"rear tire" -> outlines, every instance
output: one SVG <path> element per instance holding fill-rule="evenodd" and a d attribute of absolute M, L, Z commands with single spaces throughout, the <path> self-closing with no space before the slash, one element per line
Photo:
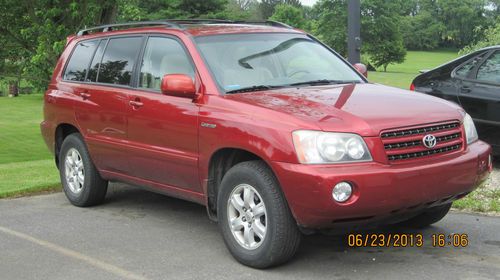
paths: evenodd
<path fill-rule="evenodd" d="M 79 133 L 73 133 L 66 137 L 63 141 L 59 155 L 59 166 L 60 176 L 64 192 L 69 201 L 75 206 L 84 207 L 96 205 L 102 203 L 105 197 L 107 190 L 108 182 L 102 179 L 91 159 L 83 139 Z"/>
<path fill-rule="evenodd" d="M 429 226 L 441 220 L 446 216 L 450 209 L 452 205 L 451 203 L 429 209 L 424 212 L 406 221 L 400 223 L 400 225 L 407 227 L 416 228 L 424 228 Z"/>
<path fill-rule="evenodd" d="M 300 245 L 301 234 L 292 215 L 276 178 L 267 165 L 261 161 L 249 161 L 240 163 L 232 167 L 224 176 L 218 196 L 217 205 L 219 226 L 227 247 L 235 259 L 245 265 L 256 268 L 265 268 L 281 264 L 293 257 Z"/>

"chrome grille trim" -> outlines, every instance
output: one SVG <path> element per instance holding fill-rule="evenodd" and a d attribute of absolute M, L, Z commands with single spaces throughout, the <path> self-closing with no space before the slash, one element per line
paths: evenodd
<path fill-rule="evenodd" d="M 416 140 L 414 141 L 405 142 L 399 143 L 389 144 L 385 144 L 384 147 L 387 150 L 391 150 L 395 149 L 411 147 L 423 145 L 421 140 Z M 461 135 L 461 133 L 456 133 L 444 136 L 436 137 L 437 143 L 439 143 L 459 138 Z"/>
<path fill-rule="evenodd" d="M 405 129 L 390 129 L 382 131 L 380 135 L 389 163 L 398 163 L 408 159 L 417 159 L 430 157 L 454 152 L 460 150 L 465 145 L 463 132 L 460 122 L 456 121 L 436 124 L 424 124 L 420 126 L 416 126 Z M 423 137 L 430 133 L 436 137 L 436 147 L 429 149 L 423 144 Z"/>
<path fill-rule="evenodd" d="M 384 138 L 392 138 L 397 137 L 414 135 L 427 133 L 428 132 L 435 132 L 452 129 L 456 128 L 460 126 L 460 123 L 456 122 L 452 123 L 433 126 L 427 126 L 425 127 L 412 129 L 395 131 L 387 132 L 382 133 L 381 137 Z"/>
<path fill-rule="evenodd" d="M 451 151 L 457 150 L 461 148 L 462 144 L 457 144 L 455 145 L 441 148 L 432 150 L 423 151 L 419 152 L 402 154 L 396 155 L 392 155 L 388 156 L 388 160 L 392 161 L 415 158 L 431 155 L 438 154 Z"/>

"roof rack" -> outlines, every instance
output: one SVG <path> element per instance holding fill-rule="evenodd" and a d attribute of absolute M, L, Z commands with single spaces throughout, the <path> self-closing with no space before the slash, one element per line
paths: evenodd
<path fill-rule="evenodd" d="M 165 21 L 174 23 L 179 24 L 222 24 L 227 23 L 229 24 L 235 22 L 231 20 L 217 19 L 166 19 Z"/>
<path fill-rule="evenodd" d="M 89 34 L 91 31 L 98 32 L 106 32 L 111 31 L 118 27 L 130 27 L 147 26 L 162 25 L 168 27 L 180 28 L 181 27 L 177 24 L 172 22 L 166 21 L 143 21 L 139 22 L 128 22 L 126 23 L 108 24 L 94 27 L 78 31 L 77 36 L 81 36 Z"/>
<path fill-rule="evenodd" d="M 197 24 L 243 24 L 262 25 L 266 25 L 290 29 L 293 29 L 293 27 L 283 23 L 276 21 L 269 20 L 263 21 L 238 21 L 218 19 L 167 19 L 169 20 L 153 21 L 148 21 L 132 22 L 112 24 L 108 24 L 85 29 L 83 29 L 77 32 L 77 36 L 81 36 L 90 34 L 90 32 L 108 32 L 116 29 L 122 27 L 158 26 L 158 25 L 162 26 L 175 28 L 182 29 L 182 25 Z"/>
<path fill-rule="evenodd" d="M 234 21 L 231 23 L 240 24 L 244 24 L 263 25 L 269 25 L 269 26 L 285 28 L 289 29 L 293 29 L 293 27 L 284 23 L 278 21 L 270 20 L 266 20 L 264 21 Z"/>
<path fill-rule="evenodd" d="M 263 25 L 267 25 L 276 27 L 289 28 L 289 29 L 294 28 L 286 24 L 276 21 L 271 20 L 261 21 L 253 21 L 235 20 L 213 19 L 179 19 L 181 20 L 175 19 L 168 19 L 164 21 L 180 24 L 182 25 L 193 24 L 242 24 Z"/>

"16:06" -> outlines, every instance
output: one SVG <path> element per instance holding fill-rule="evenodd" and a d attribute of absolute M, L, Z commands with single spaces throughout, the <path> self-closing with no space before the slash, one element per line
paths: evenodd
<path fill-rule="evenodd" d="M 466 234 L 433 234 L 431 235 L 432 239 L 432 246 L 435 247 L 448 247 L 446 246 L 455 247 L 467 247 L 469 244 L 468 235 Z"/>

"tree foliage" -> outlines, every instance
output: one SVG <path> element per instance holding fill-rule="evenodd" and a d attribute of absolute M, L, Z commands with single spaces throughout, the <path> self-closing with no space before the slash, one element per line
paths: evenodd
<path fill-rule="evenodd" d="M 46 87 L 55 64 L 66 43 L 66 37 L 85 27 L 93 26 L 105 23 L 176 18 L 217 18 L 237 20 L 260 20 L 273 19 L 309 31 L 344 56 L 347 51 L 347 0 L 320 0 L 312 7 L 302 6 L 300 0 L 100 0 L 29 0 L 23 1 L 2 0 L 0 10 L 0 79 L 26 79 L 33 85 L 41 89 Z M 404 59 L 405 49 L 433 49 L 443 47 L 461 48 L 468 46 L 464 51 L 468 51 L 488 45 L 499 44 L 500 0 L 362 0 L 362 28 L 363 54 L 376 66 L 385 68 L 392 63 L 400 62 Z"/>
<path fill-rule="evenodd" d="M 442 34 L 445 32 L 446 28 L 444 24 L 436 19 L 437 18 L 427 11 L 423 11 L 413 16 L 408 16 L 401 18 L 401 32 L 403 35 L 404 44 L 406 48 L 414 50 L 430 50 L 438 48 L 440 43 Z"/>
<path fill-rule="evenodd" d="M 291 5 L 299 8 L 302 6 L 300 0 L 261 0 L 259 5 L 262 16 L 266 19 L 270 17 L 274 14 L 276 6 L 281 5 L 279 4 Z"/>
<path fill-rule="evenodd" d="M 338 52 L 343 55 L 347 54 L 347 0 L 319 0 L 313 8 L 312 13 L 317 22 L 316 27 L 313 32 L 317 37 Z"/>
<path fill-rule="evenodd" d="M 284 4 L 280 4 L 276 6 L 274 14 L 269 19 L 285 23 L 296 28 L 300 28 L 301 29 L 305 28 L 305 20 L 302 9 L 291 5 Z"/>
<path fill-rule="evenodd" d="M 405 46 L 411 49 L 430 49 L 438 47 L 442 47 L 461 48 L 484 37 L 484 30 L 495 23 L 500 15 L 500 0 L 398 0 L 400 7 L 400 15 L 403 16 L 402 27 L 402 32 L 404 36 Z"/>
<path fill-rule="evenodd" d="M 461 50 L 460 54 L 466 54 L 485 47 L 500 45 L 500 23 L 499 21 L 496 25 L 491 27 L 487 29 L 484 33 L 485 34 L 484 39 L 476 43 L 470 45 Z"/>
<path fill-rule="evenodd" d="M 370 57 L 371 61 L 375 67 L 382 67 L 386 72 L 388 64 L 395 63 L 402 63 L 406 55 L 406 50 L 404 47 L 403 38 L 399 28 L 401 17 L 393 11 L 399 7 L 393 0 L 362 0 L 362 37 L 364 41 L 363 48 Z"/>
<path fill-rule="evenodd" d="M 6 42 L 6 45 L 10 47 L 0 59 L 14 67 L 34 85 L 40 88 L 45 87 L 49 80 L 54 66 L 65 45 L 65 38 L 77 30 L 86 26 L 110 22 L 114 20 L 113 16 L 116 12 L 115 7 L 116 1 L 52 1 L 48 0 L 30 1 L 22 1 L 4 0 L 0 8 L 1 15 L 0 22 L 0 41 Z"/>

